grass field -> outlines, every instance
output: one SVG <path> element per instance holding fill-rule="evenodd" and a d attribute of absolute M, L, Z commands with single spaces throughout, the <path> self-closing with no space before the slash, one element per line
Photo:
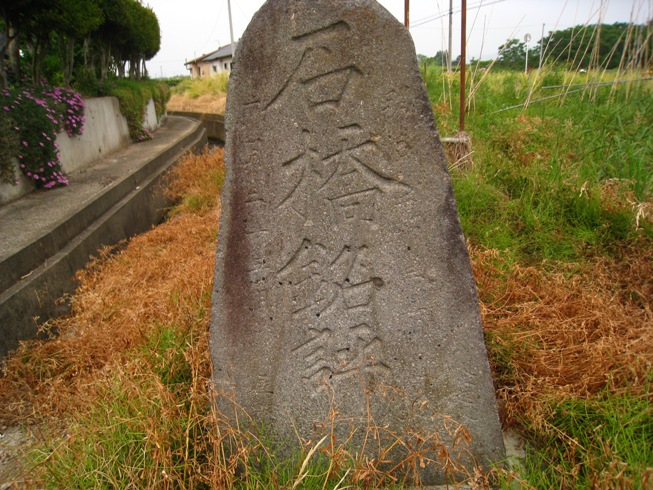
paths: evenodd
<path fill-rule="evenodd" d="M 224 114 L 226 102 L 226 98 L 228 78 L 225 74 L 213 77 L 193 80 L 189 79 L 184 80 L 172 89 L 171 97 L 167 105 L 167 111 L 182 111 L 217 114 Z"/>
<path fill-rule="evenodd" d="M 524 438 L 527 456 L 519 471 L 498 470 L 470 481 L 474 488 L 487 487 L 490 482 L 505 488 L 650 488 L 653 484 L 653 136 L 653 88 L 650 81 L 598 86 L 592 77 L 556 72 L 523 74 L 495 72 L 483 75 L 480 71 L 471 77 L 471 97 L 466 127 L 471 143 L 462 150 L 448 143 L 454 187 L 481 300 L 481 310 L 503 424 Z M 290 461 L 279 461 L 270 446 L 256 434 L 229 425 L 211 407 L 208 319 L 220 205 L 218 195 L 224 175 L 221 152 L 187 157 L 172 175 L 169 193 L 180 202 L 165 223 L 100 258 L 80 275 L 81 286 L 72 299 L 73 314 L 46 326 L 59 334 L 49 342 L 27 342 L 6 361 L 0 384 L 0 416 L 4 424 L 20 424 L 34 432 L 36 442 L 25 449 L 22 457 L 27 484 L 39 488 L 382 488 L 401 483 L 400 474 L 384 471 L 378 461 L 365 460 L 337 446 L 319 446 L 318 441 Z M 434 69 L 425 70 L 426 83 L 441 135 L 452 136 L 458 132 L 457 79 Z M 606 73 L 601 81 L 619 81 L 615 74 Z M 528 106 L 495 112 L 528 101 Z"/>

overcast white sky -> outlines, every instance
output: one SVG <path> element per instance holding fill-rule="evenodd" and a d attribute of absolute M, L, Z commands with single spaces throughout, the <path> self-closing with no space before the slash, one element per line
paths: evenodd
<path fill-rule="evenodd" d="M 467 0 L 468 9 L 467 22 L 468 39 L 467 58 L 489 59 L 497 55 L 498 48 L 506 39 L 515 38 L 522 40 L 527 32 L 532 36 L 532 45 L 541 38 L 543 23 L 545 32 L 598 21 L 600 11 L 604 23 L 627 22 L 644 23 L 653 16 L 653 0 Z M 161 50 L 147 65 L 151 77 L 186 75 L 184 62 L 211 51 L 230 42 L 228 7 L 228 0 L 144 0 L 157 14 L 161 30 Z M 410 29 L 418 54 L 433 56 L 439 50 L 446 50 L 448 42 L 448 18 L 449 0 L 410 0 Z M 241 36 L 255 12 L 263 5 L 264 0 L 231 0 L 234 36 L 236 40 Z M 460 0 L 453 0 L 453 53 L 455 58 L 460 52 Z M 403 23 L 404 17 L 404 0 L 379 0 L 381 4 Z"/>

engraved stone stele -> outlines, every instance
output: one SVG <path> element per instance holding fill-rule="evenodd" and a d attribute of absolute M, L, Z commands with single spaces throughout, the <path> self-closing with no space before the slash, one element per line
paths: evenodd
<path fill-rule="evenodd" d="M 503 443 L 472 273 L 441 145 L 408 32 L 386 10 L 372 0 L 270 0 L 257 12 L 239 43 L 229 87 L 226 117 L 226 181 L 223 192 L 214 290 L 211 347 L 220 410 L 242 423 L 245 413 L 287 446 L 319 437 L 333 428 L 337 445 L 375 455 L 381 446 L 396 445 L 387 457 L 397 463 L 413 450 L 423 451 L 421 483 L 443 482 L 447 477 L 462 478 L 478 465 L 486 468 L 504 457 Z M 444 466 L 445 454 L 459 466 Z"/>

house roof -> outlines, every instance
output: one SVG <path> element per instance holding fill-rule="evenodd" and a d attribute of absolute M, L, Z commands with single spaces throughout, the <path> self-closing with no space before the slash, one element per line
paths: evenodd
<path fill-rule="evenodd" d="M 231 44 L 227 44 L 218 48 L 218 49 L 214 51 L 189 61 L 185 63 L 185 65 L 202 62 L 209 62 L 222 59 L 231 57 L 232 53 Z M 238 42 L 234 42 L 234 50 L 236 47 Z"/>

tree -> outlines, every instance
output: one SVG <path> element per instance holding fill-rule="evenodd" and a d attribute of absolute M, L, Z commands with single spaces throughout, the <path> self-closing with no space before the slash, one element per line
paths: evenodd
<path fill-rule="evenodd" d="M 4 63 L 5 55 L 9 54 L 11 72 L 20 80 L 20 62 L 31 63 L 33 80 L 40 80 L 44 66 L 49 67 L 45 73 L 67 85 L 72 81 L 74 65 L 82 60 L 88 74 L 95 78 L 96 69 L 89 60 L 91 52 L 95 54 L 101 81 L 106 79 L 113 64 L 120 77 L 125 75 L 125 67 L 129 63 L 129 75 L 135 79 L 147 75 L 145 62 L 153 57 L 160 48 L 160 29 L 157 17 L 152 9 L 143 5 L 139 0 L 4 0 L 0 4 L 0 25 L 4 31 L 0 45 L 0 86 L 6 87 L 8 70 Z M 82 44 L 84 49 L 75 49 Z"/>
<path fill-rule="evenodd" d="M 425 64 L 436 66 L 446 66 L 447 62 L 447 51 L 441 51 L 441 50 L 436 53 L 434 57 L 428 57 L 424 55 L 418 55 L 418 60 L 420 65 Z"/>
<path fill-rule="evenodd" d="M 56 9 L 53 14 L 55 23 L 58 27 L 57 31 L 63 35 L 63 47 L 64 84 L 68 86 L 72 76 L 74 61 L 74 52 L 75 42 L 83 41 L 94 31 L 101 25 L 104 20 L 104 16 L 99 4 L 98 0 L 58 0 L 56 3 Z"/>
<path fill-rule="evenodd" d="M 160 30 L 157 18 L 151 8 L 145 7 L 136 0 L 104 0 L 108 6 L 112 8 L 114 13 L 121 13 L 112 17 L 112 32 L 111 38 L 112 47 L 111 52 L 118 70 L 119 76 L 125 76 L 125 67 L 129 62 L 129 77 L 137 79 L 145 74 L 144 62 L 152 58 L 160 48 Z M 120 32 L 120 37 L 115 36 L 115 32 Z"/>
<path fill-rule="evenodd" d="M 55 57 L 58 62 L 58 69 L 61 73 L 64 85 L 69 86 L 72 76 L 75 59 L 75 45 L 88 38 L 89 34 L 98 28 L 104 20 L 103 14 L 97 0 L 58 0 L 54 1 L 45 1 L 34 14 L 26 30 L 30 36 L 29 43 L 31 47 L 32 73 L 35 80 L 39 80 L 43 71 L 43 62 L 46 56 Z"/>
<path fill-rule="evenodd" d="M 128 8 L 127 5 L 129 0 L 100 0 L 100 7 L 103 13 L 104 21 L 95 32 L 91 33 L 91 37 L 99 54 L 99 62 L 100 80 L 103 81 L 107 79 L 112 61 L 117 65 L 117 60 L 120 56 L 120 46 L 125 43 L 128 36 L 129 30 Z"/>
<path fill-rule="evenodd" d="M 582 25 L 549 33 L 542 41 L 548 62 L 566 65 L 570 69 L 601 67 L 611 69 L 621 66 L 642 67 L 649 67 L 651 62 L 650 54 L 653 50 L 653 40 L 651 25 L 636 25 L 624 23 L 595 25 Z"/>
<path fill-rule="evenodd" d="M 4 88 L 7 83 L 7 68 L 9 68 L 16 79 L 21 79 L 20 54 L 19 56 L 21 42 L 26 26 L 32 23 L 34 18 L 43 7 L 43 3 L 39 0 L 14 0 L 0 2 L 0 14 L 2 17 L 6 40 L 0 49 L 0 55 L 3 61 L 1 67 L 3 72 L 0 78 Z M 9 67 L 4 66 L 4 58 L 8 55 L 9 61 Z"/>
<path fill-rule="evenodd" d="M 434 60 L 435 58 L 435 63 L 440 66 L 447 66 L 448 52 L 447 50 L 439 50 L 435 55 Z"/>
<path fill-rule="evenodd" d="M 508 69 L 520 70 L 524 70 L 526 65 L 526 50 L 527 46 L 525 42 L 520 41 L 517 39 L 511 39 L 499 47 L 499 53 L 496 64 L 500 67 Z M 535 46 L 528 50 L 529 66 L 537 66 L 539 55 L 539 48 Z"/>
<path fill-rule="evenodd" d="M 134 10 L 132 14 L 132 43 L 130 51 L 130 77 L 138 79 L 147 74 L 145 62 L 154 57 L 160 48 L 160 30 L 157 18 L 152 9 L 135 2 L 133 6 Z"/>

